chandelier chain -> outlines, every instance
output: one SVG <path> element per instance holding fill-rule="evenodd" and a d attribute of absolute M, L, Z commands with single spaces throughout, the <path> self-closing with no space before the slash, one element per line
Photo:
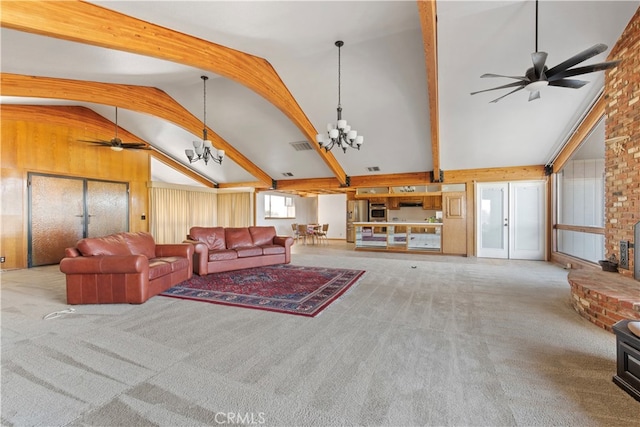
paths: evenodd
<path fill-rule="evenodd" d="M 341 47 L 339 44 L 338 49 L 338 108 L 341 108 Z"/>
<path fill-rule="evenodd" d="M 206 82 L 208 78 L 207 76 L 202 76 L 203 84 L 203 106 L 204 104 L 203 111 L 203 139 L 206 140 L 207 138 L 206 116 Z"/>

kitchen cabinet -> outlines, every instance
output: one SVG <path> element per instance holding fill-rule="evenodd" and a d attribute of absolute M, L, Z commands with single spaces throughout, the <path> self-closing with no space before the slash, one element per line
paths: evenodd
<path fill-rule="evenodd" d="M 442 197 L 439 195 L 435 196 L 424 196 L 423 199 L 423 209 L 428 210 L 441 210 L 442 208 Z"/>

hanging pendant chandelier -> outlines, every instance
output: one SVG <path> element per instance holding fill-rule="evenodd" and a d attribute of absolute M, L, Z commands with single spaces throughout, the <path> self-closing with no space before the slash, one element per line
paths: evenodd
<path fill-rule="evenodd" d="M 185 153 L 190 163 L 196 162 L 203 159 L 206 165 L 210 160 L 218 164 L 221 164 L 225 155 L 224 150 L 216 150 L 213 146 L 212 142 L 207 138 L 206 115 L 206 82 L 209 78 L 204 75 L 200 77 L 203 81 L 204 87 L 204 102 L 203 125 L 203 136 L 202 140 L 197 140 L 193 141 L 194 149 L 186 149 Z"/>
<path fill-rule="evenodd" d="M 336 124 L 329 123 L 327 126 L 327 135 L 317 134 L 316 139 L 322 149 L 323 147 L 327 153 L 336 145 L 341 148 L 346 154 L 347 146 L 359 150 L 363 142 L 363 136 L 357 134 L 356 130 L 351 129 L 346 120 L 342 119 L 341 94 L 341 63 L 340 48 L 344 45 L 344 41 L 336 41 L 334 45 L 338 47 L 338 95 L 337 120 Z"/>

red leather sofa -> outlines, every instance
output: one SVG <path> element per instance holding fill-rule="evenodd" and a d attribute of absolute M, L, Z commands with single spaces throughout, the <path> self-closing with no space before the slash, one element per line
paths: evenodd
<path fill-rule="evenodd" d="M 186 241 L 195 244 L 193 264 L 194 272 L 199 275 L 269 265 L 290 263 L 291 256 L 290 249 L 295 240 L 290 236 L 277 236 L 275 226 L 252 226 L 248 227 L 191 227 Z"/>
<path fill-rule="evenodd" d="M 192 277 L 193 271 L 192 263 L 194 247 L 190 244 L 156 244 L 151 234 L 144 232 L 119 233 L 97 238 L 86 238 L 79 241 L 75 248 L 65 248 L 65 256 L 60 263 L 60 270 L 66 274 L 67 296 L 67 304 L 76 304 L 129 303 L 139 304 L 175 285 Z"/>

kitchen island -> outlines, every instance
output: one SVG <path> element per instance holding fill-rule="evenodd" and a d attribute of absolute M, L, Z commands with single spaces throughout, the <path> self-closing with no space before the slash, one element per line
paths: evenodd
<path fill-rule="evenodd" d="M 419 252 L 442 253 L 442 223 L 432 222 L 355 222 L 355 250 L 380 250 L 406 252 Z"/>

